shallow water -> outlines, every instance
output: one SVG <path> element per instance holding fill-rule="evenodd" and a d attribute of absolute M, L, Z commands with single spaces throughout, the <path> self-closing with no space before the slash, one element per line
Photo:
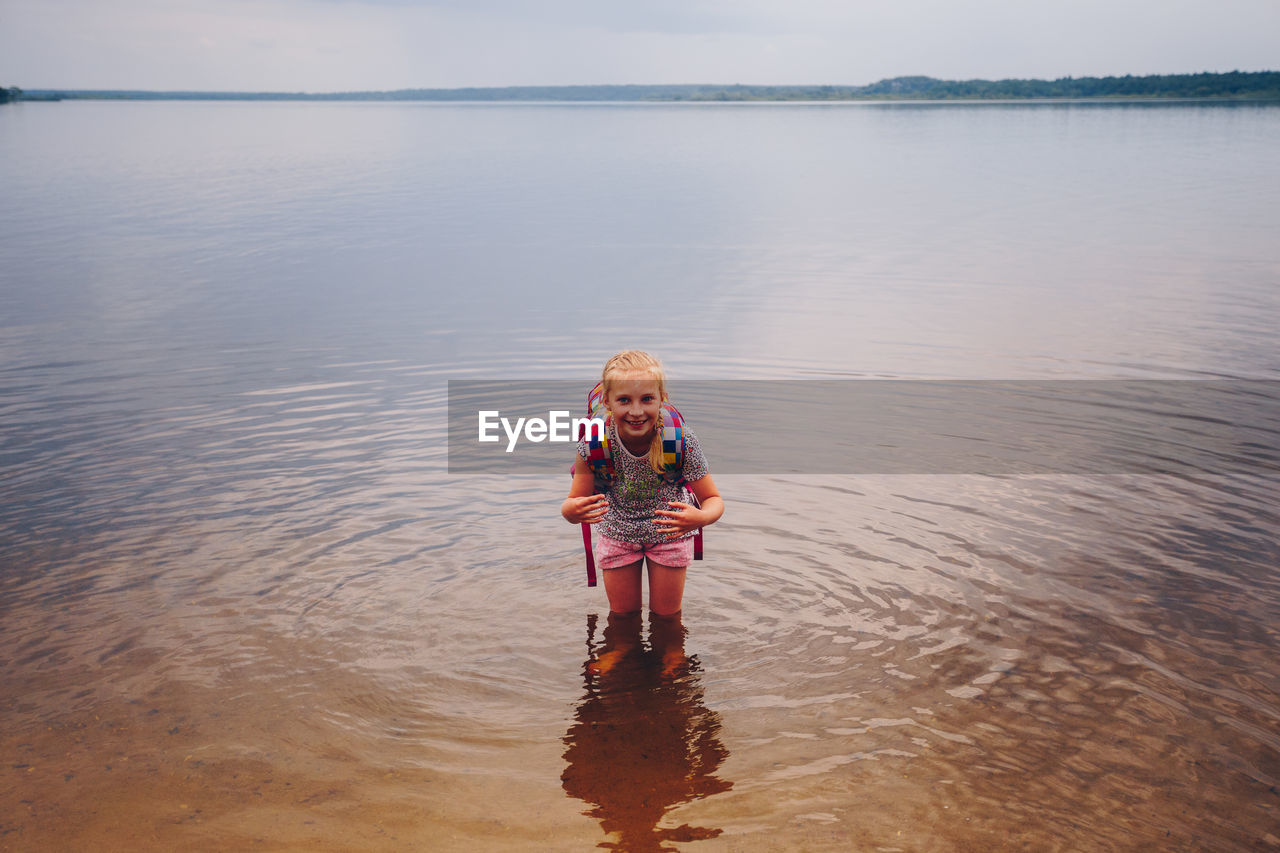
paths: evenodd
<path fill-rule="evenodd" d="M 1279 109 L 1253 106 L 527 105 L 109 103 L 12 104 L 0 116 L 0 674 L 0 849 L 589 849 L 602 842 L 630 850 L 1254 849 L 1280 845 L 1280 577 L 1276 431 L 1259 431 L 1249 461 L 1199 475 L 716 475 L 729 509 L 690 576 L 682 627 L 608 626 L 603 592 L 585 587 L 578 534 L 557 518 L 565 474 L 449 476 L 444 436 L 449 379 L 592 379 L 607 354 L 629 344 L 654 349 L 679 379 L 1277 379 Z M 626 650 L 606 673 L 597 661 Z"/>

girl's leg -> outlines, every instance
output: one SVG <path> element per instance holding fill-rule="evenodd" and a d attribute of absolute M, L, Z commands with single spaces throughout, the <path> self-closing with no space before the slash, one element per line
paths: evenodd
<path fill-rule="evenodd" d="M 649 596 L 650 613 L 657 617 L 678 618 L 682 607 L 682 600 L 686 575 L 686 567 L 673 568 L 648 560 Z"/>
<path fill-rule="evenodd" d="M 619 615 L 639 614 L 642 606 L 642 584 L 641 561 L 630 565 L 602 570 L 605 589 L 611 612 Z"/>
<path fill-rule="evenodd" d="M 667 676 L 675 676 L 688 661 L 684 648 L 685 638 L 687 633 L 681 621 L 679 612 L 672 616 L 659 616 L 650 611 L 650 640 L 653 650 L 662 658 L 662 673 Z"/>
<path fill-rule="evenodd" d="M 587 670 L 597 675 L 604 675 L 613 670 L 621 660 L 640 647 L 642 620 L 638 612 L 624 615 L 612 612 L 608 616 L 602 646 L 594 660 L 588 663 Z"/>

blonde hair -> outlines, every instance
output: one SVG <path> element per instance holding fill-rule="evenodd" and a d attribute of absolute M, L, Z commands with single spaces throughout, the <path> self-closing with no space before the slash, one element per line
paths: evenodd
<path fill-rule="evenodd" d="M 645 352 L 637 350 L 627 350 L 615 354 L 605 363 L 602 373 L 602 388 L 605 401 L 609 400 L 613 380 L 621 375 L 630 374 L 643 374 L 656 381 L 661 402 L 665 403 L 668 399 L 665 382 L 665 373 L 661 362 L 655 357 Z M 656 473 L 663 473 L 662 420 L 664 413 L 660 408 L 658 422 L 656 423 L 648 454 L 648 460 L 651 467 Z"/>

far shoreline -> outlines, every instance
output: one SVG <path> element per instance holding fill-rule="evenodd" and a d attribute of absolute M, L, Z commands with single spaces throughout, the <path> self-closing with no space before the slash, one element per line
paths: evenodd
<path fill-rule="evenodd" d="M 995 99 L 973 98 L 931 99 L 858 99 L 824 100 L 786 99 L 739 101 L 694 100 L 478 100 L 298 98 L 238 98 L 150 97 L 146 98 L 38 97 L 20 101 L 28 104 L 73 102 L 90 103 L 172 104 L 177 103 L 223 104 L 358 105 L 416 105 L 426 107 L 625 107 L 751 108 L 790 107 L 868 108 L 990 107 L 1143 106 L 1155 107 L 1166 106 L 1280 107 L 1280 95 L 1272 97 L 1231 98 L 1227 97 L 1173 98 L 1129 96 L 1074 98 L 1017 98 Z"/>
<path fill-rule="evenodd" d="M 1234 71 L 1225 73 L 1065 78 L 1050 81 L 1017 79 L 952 81 L 920 76 L 890 78 L 865 86 L 813 85 L 661 84 L 477 87 L 317 93 L 301 92 L 89 89 L 9 89 L 14 101 L 97 100 L 357 102 L 517 103 L 962 103 L 1178 102 L 1228 101 L 1233 102 L 1260 102 L 1280 100 L 1280 71 L 1243 72 Z"/>

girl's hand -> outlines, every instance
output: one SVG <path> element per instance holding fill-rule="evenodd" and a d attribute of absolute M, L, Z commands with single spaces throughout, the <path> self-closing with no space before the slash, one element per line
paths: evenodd
<path fill-rule="evenodd" d="M 676 501 L 669 501 L 668 506 L 675 508 L 671 510 L 655 510 L 655 526 L 670 540 L 676 539 L 689 532 L 704 526 L 708 523 L 703 513 L 699 508 L 687 503 Z"/>
<path fill-rule="evenodd" d="M 609 510 L 607 498 L 602 494 L 595 494 L 582 497 L 567 497 L 562 506 L 562 515 L 569 523 L 581 523 L 594 524 L 602 520 Z"/>

